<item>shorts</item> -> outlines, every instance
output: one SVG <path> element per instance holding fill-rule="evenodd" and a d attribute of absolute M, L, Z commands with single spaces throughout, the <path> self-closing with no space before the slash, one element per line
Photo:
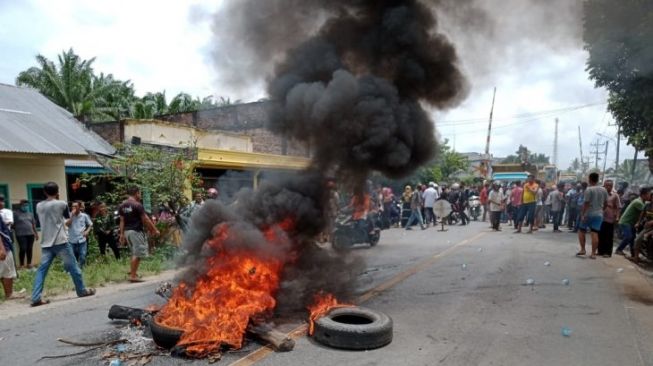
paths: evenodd
<path fill-rule="evenodd" d="M 146 240 L 145 235 L 142 231 L 128 230 L 125 233 L 125 237 L 128 244 L 130 248 L 132 257 L 140 258 L 144 258 L 148 256 L 148 245 Z"/>
<path fill-rule="evenodd" d="M 585 231 L 591 230 L 593 232 L 599 233 L 600 231 L 603 220 L 603 216 L 587 216 L 584 220 L 580 220 L 579 227 L 580 230 Z"/>
<path fill-rule="evenodd" d="M 0 261 L 0 278 L 5 279 L 14 279 L 17 277 L 14 259 L 12 251 L 7 251 L 7 255 L 4 261 Z"/>

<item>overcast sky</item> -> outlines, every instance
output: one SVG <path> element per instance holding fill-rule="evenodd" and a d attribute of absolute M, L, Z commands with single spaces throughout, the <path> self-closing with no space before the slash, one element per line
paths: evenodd
<path fill-rule="evenodd" d="M 19 72 L 35 64 L 34 56 L 40 53 L 53 60 L 63 50 L 72 47 L 84 58 L 96 57 L 95 69 L 133 82 L 138 93 L 164 90 L 169 98 L 182 91 L 201 97 L 211 95 L 254 101 L 266 96 L 258 84 L 252 87 L 246 94 L 227 85 L 219 85 L 219 74 L 230 70 L 216 70 L 211 59 L 212 52 L 228 53 L 229 49 L 215 50 L 212 22 L 221 20 L 220 1 L 191 0 L 183 1 L 95 1 L 69 0 L 47 1 L 20 1 L 0 0 L 0 83 L 13 84 Z M 490 152 L 495 156 L 505 156 L 514 152 L 521 142 L 533 151 L 553 155 L 554 119 L 559 118 L 558 164 L 565 169 L 572 159 L 579 156 L 578 125 L 582 129 L 583 153 L 587 156 L 598 133 L 616 137 L 616 128 L 608 125 L 614 121 L 605 109 L 606 92 L 595 88 L 584 70 L 587 55 L 579 42 L 565 42 L 560 48 L 555 37 L 544 40 L 533 37 L 526 37 L 500 49 L 489 44 L 470 43 L 446 20 L 442 25 L 458 45 L 463 66 L 468 72 L 472 88 L 467 100 L 453 110 L 435 113 L 436 126 L 442 138 L 447 138 L 461 152 L 484 152 L 493 85 L 497 87 Z M 503 45 L 516 34 L 523 34 L 533 24 L 522 17 L 496 18 L 502 27 L 492 35 Z M 622 140 L 620 159 L 632 158 L 635 151 Z M 615 145 L 611 139 L 608 154 L 608 167 L 615 162 Z M 484 52 L 492 56 L 485 60 Z M 550 17 L 542 18 L 548 24 Z"/>

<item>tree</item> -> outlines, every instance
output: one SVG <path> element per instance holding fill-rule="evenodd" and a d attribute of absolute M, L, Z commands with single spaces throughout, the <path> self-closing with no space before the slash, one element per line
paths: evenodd
<path fill-rule="evenodd" d="M 107 75 L 102 74 L 98 77 L 94 74 L 92 65 L 96 59 L 82 60 L 72 49 L 62 52 L 58 57 L 58 65 L 41 55 L 36 55 L 37 67 L 33 67 L 19 73 L 15 83 L 19 86 L 28 86 L 36 89 L 56 104 L 68 110 L 73 116 L 81 121 L 88 121 L 96 117 L 100 117 L 125 111 L 124 105 L 129 102 L 129 96 L 133 97 L 133 88 L 129 82 L 124 82 L 114 79 L 111 74 Z"/>
<path fill-rule="evenodd" d="M 653 38 L 653 2 L 637 0 L 614 1 L 610 0 L 590 0 L 584 3 L 584 36 L 585 48 L 589 53 L 587 67 L 590 77 L 598 87 L 604 87 L 609 91 L 608 108 L 621 128 L 622 132 L 632 146 L 639 150 L 645 151 L 649 164 L 649 169 L 653 174 L 653 66 L 653 54 L 650 50 L 650 43 Z"/>
<path fill-rule="evenodd" d="M 510 155 L 506 157 L 502 162 L 505 163 L 519 164 L 524 162 L 528 162 L 532 164 L 537 164 L 546 165 L 551 163 L 549 157 L 544 154 L 540 153 L 534 153 L 530 151 L 527 147 L 520 144 L 516 152 L 515 151 L 516 155 Z"/>
<path fill-rule="evenodd" d="M 205 97 L 201 100 L 197 97 L 193 98 L 190 94 L 182 92 L 177 95 L 167 104 L 165 92 L 148 93 L 141 98 L 135 96 L 134 85 L 129 81 L 122 81 L 114 78 L 112 74 L 101 73 L 97 76 L 92 68 L 95 58 L 84 60 L 74 52 L 72 48 L 59 54 L 57 65 L 42 55 L 36 57 L 37 65 L 19 73 L 15 83 L 19 86 L 27 86 L 36 89 L 56 104 L 66 109 L 82 122 L 94 122 L 112 120 L 119 120 L 124 118 L 151 119 L 164 114 L 190 112 L 240 103 L 240 99 L 232 102 L 229 98 L 221 97 L 216 99 L 212 96 Z"/>
<path fill-rule="evenodd" d="M 581 164 L 578 158 L 574 158 L 570 165 L 569 171 L 573 172 L 577 172 L 580 171 L 581 167 Z"/>
<path fill-rule="evenodd" d="M 433 162 L 420 169 L 414 178 L 422 182 L 440 182 L 448 180 L 453 174 L 462 170 L 466 171 L 469 167 L 469 162 L 465 156 L 452 150 L 452 149 L 448 144 L 448 139 L 445 139 L 439 146 L 439 152 Z"/>

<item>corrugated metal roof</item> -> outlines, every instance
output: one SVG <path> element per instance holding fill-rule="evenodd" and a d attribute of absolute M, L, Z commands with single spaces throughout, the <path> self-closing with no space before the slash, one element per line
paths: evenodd
<path fill-rule="evenodd" d="M 37 91 L 32 89 L 0 84 L 0 152 L 10 152 L 48 154 L 86 155 L 90 152 L 107 155 L 115 154 L 115 149 L 98 135 L 88 129 L 80 122 L 75 119 L 69 112 L 53 103 Z"/>
<path fill-rule="evenodd" d="M 99 162 L 92 160 L 82 160 L 66 159 L 65 162 L 65 167 L 78 167 L 99 168 L 103 168 L 103 167 Z"/>

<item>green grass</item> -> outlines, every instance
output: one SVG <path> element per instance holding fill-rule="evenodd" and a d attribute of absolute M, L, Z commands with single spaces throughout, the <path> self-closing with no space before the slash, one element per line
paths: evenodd
<path fill-rule="evenodd" d="M 109 250 L 104 258 L 96 250 L 91 249 L 98 246 L 93 243 L 89 243 L 89 253 L 86 266 L 82 270 L 85 286 L 90 287 L 102 287 L 113 283 L 126 282 L 128 278 L 129 266 L 129 257 L 128 252 L 123 252 L 123 257 L 117 261 Z M 174 268 L 172 259 L 177 249 L 171 246 L 164 246 L 156 249 L 154 253 L 141 261 L 139 268 L 139 275 L 144 276 L 155 275 L 165 270 Z M 47 297 L 75 290 L 70 275 L 64 271 L 62 261 L 57 257 L 50 268 L 45 283 L 43 296 Z M 14 293 L 24 288 L 28 297 L 31 292 L 36 272 L 27 269 L 18 271 L 18 277 L 14 282 Z M 0 290 L 0 302 L 4 301 L 4 293 Z"/>

